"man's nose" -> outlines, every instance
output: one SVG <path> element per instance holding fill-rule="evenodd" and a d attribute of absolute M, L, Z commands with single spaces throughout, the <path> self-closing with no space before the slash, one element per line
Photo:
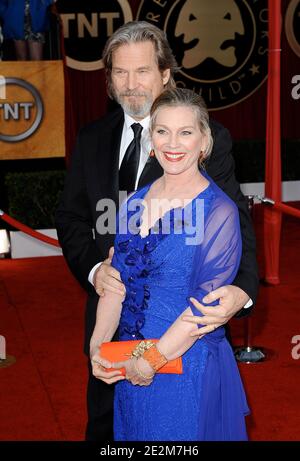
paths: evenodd
<path fill-rule="evenodd" d="M 135 89 L 138 85 L 136 74 L 133 72 L 129 72 L 127 78 L 127 86 L 129 90 L 131 90 Z"/>

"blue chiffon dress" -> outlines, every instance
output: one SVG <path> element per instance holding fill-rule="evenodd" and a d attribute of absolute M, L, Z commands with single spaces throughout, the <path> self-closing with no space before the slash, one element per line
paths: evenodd
<path fill-rule="evenodd" d="M 208 292 L 232 282 L 238 269 L 241 255 L 241 241 L 238 211 L 235 205 L 208 176 L 210 182 L 208 187 L 183 208 L 173 208 L 157 221 L 144 238 L 139 232 L 144 207 L 142 201 L 149 189 L 151 183 L 135 193 L 119 209 L 114 255 L 112 264 L 119 271 L 126 288 L 126 297 L 123 303 L 119 329 L 119 340 L 160 338 L 189 305 L 195 315 L 202 315 L 188 300 L 192 296 L 201 301 Z M 183 356 L 183 375 L 156 374 L 151 385 L 146 387 L 134 386 L 126 380 L 117 383 L 115 387 L 114 414 L 114 436 L 116 441 L 189 441 L 212 440 L 247 440 L 245 416 L 249 411 L 239 373 L 231 348 L 225 336 L 224 328 L 220 327 L 196 342 Z"/>

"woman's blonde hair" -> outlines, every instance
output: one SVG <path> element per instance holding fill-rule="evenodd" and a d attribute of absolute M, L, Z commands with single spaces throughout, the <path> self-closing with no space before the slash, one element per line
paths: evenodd
<path fill-rule="evenodd" d="M 202 97 L 191 90 L 180 88 L 172 88 L 164 91 L 159 95 L 153 103 L 150 113 L 150 130 L 152 133 L 155 123 L 157 114 L 160 109 L 164 107 L 189 107 L 195 111 L 200 130 L 207 140 L 207 144 L 205 149 L 202 154 L 203 154 L 199 160 L 201 167 L 204 160 L 207 160 L 213 148 L 213 140 L 209 123 L 209 117 L 206 105 Z"/>

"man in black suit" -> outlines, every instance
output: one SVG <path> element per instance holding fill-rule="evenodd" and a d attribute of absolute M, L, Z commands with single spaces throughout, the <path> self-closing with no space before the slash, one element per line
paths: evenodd
<path fill-rule="evenodd" d="M 84 351 L 89 356 L 89 343 L 94 327 L 98 295 L 105 295 L 105 290 L 124 292 L 124 287 L 120 279 L 120 275 L 110 264 L 112 254 L 107 258 L 110 249 L 114 243 L 114 234 L 97 233 L 97 220 L 105 210 L 101 211 L 98 202 L 102 199 L 112 199 L 117 205 L 120 185 L 128 191 L 141 187 L 162 175 L 162 170 L 155 158 L 149 157 L 151 147 L 148 133 L 150 108 L 155 98 L 166 88 L 175 85 L 173 77 L 176 67 L 176 62 L 163 32 L 147 22 L 132 22 L 124 25 L 111 36 L 106 45 L 103 56 L 107 76 L 108 92 L 122 107 L 82 129 L 79 134 L 66 180 L 65 187 L 56 217 L 59 240 L 70 269 L 88 293 Z M 210 294 L 209 302 L 219 298 L 220 306 L 215 308 L 212 317 L 201 303 L 198 308 L 203 312 L 199 334 L 205 334 L 228 321 L 233 315 L 242 316 L 249 313 L 257 295 L 258 281 L 255 252 L 255 239 L 246 204 L 234 175 L 234 162 L 231 151 L 232 143 L 228 131 L 217 122 L 211 121 L 211 128 L 214 141 L 214 148 L 206 166 L 207 172 L 222 189 L 235 201 L 239 208 L 243 242 L 243 253 L 239 271 L 233 285 L 221 288 Z M 113 387 L 98 380 L 91 374 L 91 367 L 89 361 L 88 406 L 88 421 L 86 435 L 86 440 L 112 441 Z M 134 141 L 139 143 L 139 160 L 133 177 L 131 172 L 126 179 L 126 171 L 131 171 L 132 164 L 128 160 L 128 153 Z M 134 130 L 137 122 L 140 126 L 138 140 Z"/>

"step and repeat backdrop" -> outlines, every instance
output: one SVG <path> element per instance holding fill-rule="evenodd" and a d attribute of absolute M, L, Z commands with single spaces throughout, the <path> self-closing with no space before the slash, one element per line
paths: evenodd
<path fill-rule="evenodd" d="M 69 155 L 79 128 L 90 121 L 97 118 L 110 109 L 110 103 L 106 94 L 104 70 L 101 56 L 106 40 L 121 25 L 134 19 L 145 20 L 158 26 L 166 33 L 180 68 L 176 76 L 177 86 L 190 88 L 203 96 L 212 116 L 228 127 L 235 140 L 260 139 L 265 138 L 266 91 L 268 48 L 268 0 L 95 0 L 57 0 L 56 5 L 62 28 L 62 43 L 65 55 L 65 75 L 62 61 L 16 62 L 1 60 L 0 68 L 0 159 L 10 159 L 56 157 Z M 282 0 L 282 136 L 287 139 L 299 139 L 300 82 L 300 0 Z"/>
<path fill-rule="evenodd" d="M 108 37 L 122 24 L 133 19 L 145 20 L 156 25 L 165 31 L 180 67 L 176 78 L 178 86 L 191 88 L 203 96 L 213 116 L 230 129 L 234 139 L 263 139 L 265 134 L 267 61 L 268 61 L 268 0 L 144 0 L 140 1 L 112 0 L 103 1 L 91 0 L 84 1 L 76 0 L 69 2 L 58 0 L 57 4 L 64 27 L 64 40 L 71 81 L 71 90 L 74 108 L 83 102 L 76 96 L 82 93 L 89 106 L 91 119 L 107 111 L 107 100 L 105 96 L 105 86 L 101 56 L 104 45 Z M 282 133 L 284 138 L 299 138 L 298 132 L 300 85 L 300 0 L 282 0 Z M 86 110 L 78 108 L 76 112 L 78 125 L 84 124 Z M 85 90 L 89 82 L 93 85 L 93 95 L 89 98 L 89 92 Z"/>

